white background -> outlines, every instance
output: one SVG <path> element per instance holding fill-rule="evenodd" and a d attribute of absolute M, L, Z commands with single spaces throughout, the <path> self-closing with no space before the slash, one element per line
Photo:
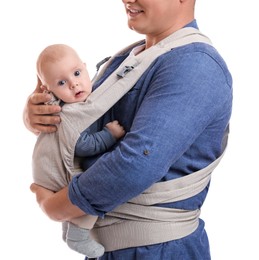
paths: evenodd
<path fill-rule="evenodd" d="M 10 0 L 0 2 L 0 39 L 1 107 L 1 152 L 0 219 L 0 259 L 30 259 L 45 260 L 64 259 L 83 260 L 84 257 L 68 249 L 61 239 L 61 225 L 50 220 L 41 212 L 29 187 L 31 181 L 31 154 L 36 138 L 24 128 L 22 120 L 22 111 L 27 97 L 36 85 L 35 65 L 37 55 L 46 45 L 59 42 L 72 45 L 85 60 L 92 77 L 95 71 L 95 64 L 105 57 L 112 54 L 132 42 L 143 37 L 127 29 L 126 17 L 121 1 L 96 0 L 92 1 L 74 0 L 48 0 L 28 1 Z M 213 173 L 210 191 L 202 211 L 202 217 L 205 221 L 211 245 L 212 260 L 249 259 L 259 259 L 258 242 L 258 186 L 257 182 L 258 166 L 258 102 L 258 45 L 258 28 L 256 0 L 247 2 L 239 0 L 198 0 L 196 6 L 196 16 L 201 31 L 209 36 L 226 61 L 232 73 L 234 84 L 234 105 L 228 150 L 220 165 Z"/>

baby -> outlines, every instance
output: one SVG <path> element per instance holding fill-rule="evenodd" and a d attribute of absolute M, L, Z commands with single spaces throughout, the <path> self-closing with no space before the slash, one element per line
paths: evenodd
<path fill-rule="evenodd" d="M 52 95 L 52 99 L 46 105 L 58 104 L 64 108 L 74 103 L 85 102 L 92 91 L 92 84 L 85 64 L 74 49 L 69 46 L 62 44 L 56 44 L 46 47 L 40 54 L 37 61 L 37 74 L 42 84 L 41 89 L 46 92 Z M 63 151 L 57 151 L 61 146 L 56 143 L 61 141 L 57 138 L 59 129 L 56 134 L 45 134 L 41 133 L 35 145 L 33 156 L 33 174 L 34 182 L 51 190 L 58 191 L 68 184 L 71 176 L 64 165 L 60 166 L 61 162 L 57 156 L 65 152 Z M 94 123 L 83 131 L 76 143 L 75 147 L 71 151 L 75 157 L 75 162 L 80 158 L 97 154 L 102 154 L 114 145 L 118 139 L 122 138 L 125 134 L 124 128 L 120 125 L 118 121 L 114 120 L 106 124 L 104 128 L 99 131 L 93 131 L 98 128 Z M 97 218 L 97 216 L 87 215 L 80 218 L 74 219 L 69 222 L 62 223 L 63 234 L 63 238 L 70 248 L 90 258 L 100 257 L 105 251 L 103 246 L 95 241 L 90 236 L 90 230 L 93 226 Z M 75 164 L 74 175 L 81 172 L 79 163 Z M 65 122 L 62 118 L 61 112 L 61 124 Z M 66 145 L 66 140 L 63 140 L 63 145 Z M 72 129 L 67 129 L 68 134 Z M 44 173 L 41 168 L 46 168 Z M 69 112 L 69 109 L 64 110 Z M 63 115 L 68 112 L 64 112 Z"/>

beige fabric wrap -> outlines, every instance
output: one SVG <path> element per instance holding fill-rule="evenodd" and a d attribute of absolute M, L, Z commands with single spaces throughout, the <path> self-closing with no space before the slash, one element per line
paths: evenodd
<path fill-rule="evenodd" d="M 152 205 L 156 204 L 173 202 L 182 200 L 193 196 L 205 189 L 209 182 L 211 177 L 211 173 L 219 163 L 225 153 L 205 168 L 186 176 L 169 181 L 156 183 L 141 194 L 128 202 L 118 207 L 111 212 L 107 213 L 104 219 L 98 219 L 92 232 L 94 238 L 105 246 L 106 251 L 112 251 L 124 248 L 154 244 L 182 238 L 192 233 L 198 227 L 200 211 L 199 209 L 192 211 L 170 208 L 157 207 Z"/>

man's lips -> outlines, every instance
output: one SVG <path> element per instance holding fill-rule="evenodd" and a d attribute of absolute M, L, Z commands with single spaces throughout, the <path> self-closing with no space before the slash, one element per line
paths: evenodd
<path fill-rule="evenodd" d="M 143 13 L 143 11 L 139 9 L 131 8 L 127 8 L 127 11 L 128 15 L 135 17 L 136 16 L 140 14 L 141 13 Z"/>

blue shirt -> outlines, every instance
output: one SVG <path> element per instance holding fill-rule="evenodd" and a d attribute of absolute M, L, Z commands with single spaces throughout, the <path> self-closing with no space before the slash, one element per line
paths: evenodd
<path fill-rule="evenodd" d="M 74 178 L 69 186 L 69 197 L 72 202 L 87 213 L 102 217 L 114 208 L 139 194 L 156 182 L 177 178 L 191 173 L 205 167 L 217 158 L 222 153 L 224 137 L 227 131 L 232 109 L 232 78 L 224 61 L 216 49 L 203 43 L 193 43 L 188 45 L 176 48 L 158 57 L 146 71 L 131 90 L 99 121 L 100 128 L 105 124 L 106 116 L 111 115 L 123 125 L 127 133 L 121 142 L 110 152 L 104 154 L 87 170 Z M 100 259 L 121 259 L 126 260 L 141 259 L 149 259 L 196 260 L 210 259 L 209 244 L 204 227 L 204 222 L 200 219 L 200 227 L 190 235 L 181 239 L 161 244 L 136 248 L 123 249 L 118 251 L 105 253 Z M 173 203 L 164 204 L 158 206 L 186 209 L 196 209 L 201 207 L 206 197 L 209 186 L 192 198 Z M 125 59 L 128 54 L 117 56 L 101 79 L 96 83 L 95 87 L 99 86 L 107 77 Z M 197 27 L 196 20 L 187 26 Z"/>

